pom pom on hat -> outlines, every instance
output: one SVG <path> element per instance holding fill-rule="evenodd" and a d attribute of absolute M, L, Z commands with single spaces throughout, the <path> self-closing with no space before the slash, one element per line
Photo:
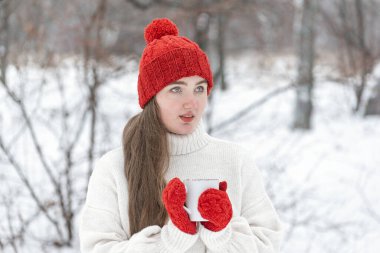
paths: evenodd
<path fill-rule="evenodd" d="M 144 34 L 146 44 L 148 44 L 154 40 L 156 39 L 160 39 L 162 37 L 167 35 L 171 35 L 178 36 L 179 32 L 177 26 L 170 20 L 166 18 L 159 18 L 161 19 L 156 19 L 151 22 L 145 29 Z"/>

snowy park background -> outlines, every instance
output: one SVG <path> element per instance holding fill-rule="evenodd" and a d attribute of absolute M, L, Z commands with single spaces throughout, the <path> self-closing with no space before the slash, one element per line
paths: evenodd
<path fill-rule="evenodd" d="M 78 230 L 78 216 L 85 199 L 88 179 L 96 159 L 109 150 L 120 145 L 123 127 L 130 117 L 138 112 L 137 90 L 138 62 L 144 45 L 143 28 L 152 18 L 166 16 L 179 23 L 180 33 L 198 41 L 200 45 L 205 45 L 215 73 L 221 73 L 220 28 L 222 21 L 225 39 L 222 77 L 218 76 L 204 121 L 211 135 L 245 145 L 251 150 L 265 179 L 267 190 L 286 228 L 281 252 L 305 252 L 374 253 L 380 250 L 380 157 L 379 153 L 380 141 L 380 29 L 375 29 L 380 22 L 375 13 L 380 10 L 378 1 L 320 1 L 315 16 L 313 84 L 310 102 L 314 109 L 309 117 L 311 128 L 294 126 L 299 90 L 300 65 L 305 65 L 299 39 L 302 29 L 301 17 L 308 1 L 224 1 L 224 5 L 211 1 L 191 1 L 194 5 L 186 6 L 170 1 L 136 1 L 100 0 L 90 4 L 80 0 L 70 5 L 47 0 L 26 2 L 15 0 L 1 0 L 0 5 L 0 55 L 1 59 L 0 98 L 0 252 L 55 252 L 70 253 L 79 252 Z M 347 27 L 343 25 L 341 17 L 327 14 L 343 12 L 356 14 Z M 333 22 L 335 29 L 351 27 L 354 32 L 349 36 L 328 30 Z M 377 100 L 377 113 L 369 113 L 369 103 Z M 358 105 L 358 91 L 363 83 L 363 72 L 366 82 Z M 360 27 L 358 5 L 366 15 Z M 358 45 L 346 41 L 351 36 L 357 36 Z M 208 29 L 202 29 L 206 21 Z"/>

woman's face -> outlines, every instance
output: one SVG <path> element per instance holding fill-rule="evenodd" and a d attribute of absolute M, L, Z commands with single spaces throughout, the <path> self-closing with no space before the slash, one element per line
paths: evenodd
<path fill-rule="evenodd" d="M 207 103 L 207 81 L 203 78 L 199 76 L 191 76 L 182 78 L 168 85 L 156 94 L 156 100 L 158 104 L 160 112 L 160 117 L 168 131 L 177 134 L 188 134 L 193 132 L 197 126 L 202 116 Z"/>

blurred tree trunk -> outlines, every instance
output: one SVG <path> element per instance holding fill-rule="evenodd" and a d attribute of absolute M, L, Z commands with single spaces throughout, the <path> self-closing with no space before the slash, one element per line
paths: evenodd
<path fill-rule="evenodd" d="M 206 52 L 208 48 L 209 37 L 208 36 L 210 25 L 210 14 L 205 12 L 200 12 L 194 17 L 195 37 L 195 41 L 199 46 L 202 50 Z"/>
<path fill-rule="evenodd" d="M 328 10 L 322 11 L 323 19 L 336 37 L 343 43 L 339 48 L 344 51 L 343 55 L 346 55 L 347 67 L 343 68 L 346 75 L 351 76 L 359 76 L 359 80 L 353 80 L 353 88 L 356 99 L 356 103 L 353 108 L 353 112 L 358 112 L 363 103 L 363 93 L 367 86 L 367 80 L 368 74 L 372 72 L 375 63 L 379 56 L 379 51 L 377 47 L 369 38 L 376 38 L 377 26 L 365 19 L 374 19 L 373 15 L 367 14 L 368 8 L 372 8 L 376 10 L 376 6 L 373 2 L 372 6 L 367 2 L 360 0 L 349 1 L 343 0 L 339 0 L 336 7 L 338 14 L 339 20 L 336 20 L 336 15 L 327 14 Z M 364 5 L 365 2 L 368 6 Z M 374 41 L 377 39 L 371 39 Z"/>
<path fill-rule="evenodd" d="M 366 32 L 364 23 L 363 8 L 363 4 L 361 0 L 355 0 L 355 4 L 357 16 L 357 19 L 359 47 L 361 54 L 361 69 L 360 78 L 361 82 L 355 91 L 356 91 L 356 95 L 357 101 L 355 109 L 356 113 L 359 110 L 362 103 L 363 92 L 366 87 L 367 83 L 367 75 L 372 72 L 375 62 L 374 57 L 366 44 L 365 38 Z M 377 83 L 374 89 L 373 88 L 373 93 L 366 106 L 365 109 L 364 115 L 380 115 L 380 79 L 377 79 Z"/>
<path fill-rule="evenodd" d="M 296 82 L 296 98 L 295 111 L 293 123 L 293 128 L 298 129 L 311 129 L 311 119 L 313 107 L 312 101 L 313 79 L 314 53 L 314 20 L 316 9 L 316 3 L 312 0 L 304 0 L 303 2 L 300 28 L 297 32 L 297 41 L 296 45 L 298 45 L 298 74 Z"/>
<path fill-rule="evenodd" d="M 90 117 L 90 143 L 88 151 L 88 163 L 87 180 L 89 181 L 94 165 L 95 139 L 95 135 L 98 122 L 98 91 L 103 83 L 99 75 L 101 64 L 100 64 L 104 57 L 101 32 L 104 26 L 105 20 L 105 15 L 107 8 L 107 0 L 99 0 L 97 7 L 91 17 L 88 24 L 86 25 L 84 34 L 83 53 L 84 83 L 88 90 L 88 98 Z"/>
<path fill-rule="evenodd" d="M 9 29 L 8 27 L 9 21 L 8 21 L 10 13 L 9 6 L 9 0 L 4 0 L 0 2 L 0 81 L 3 85 L 7 85 L 6 76 L 6 71 L 8 63 L 9 41 Z"/>
<path fill-rule="evenodd" d="M 370 98 L 369 99 L 366 105 L 364 113 L 365 116 L 374 115 L 380 115 L 380 76 L 379 78 L 378 76 L 376 85 L 374 88 Z"/>
<path fill-rule="evenodd" d="M 355 111 L 358 111 L 362 102 L 362 96 L 367 83 L 367 75 L 372 69 L 373 64 L 371 64 L 371 55 L 366 45 L 365 40 L 365 30 L 363 12 L 363 5 L 361 0 L 355 0 L 355 7 L 357 19 L 357 35 L 358 45 L 360 53 L 360 63 L 361 67 L 360 78 L 360 85 L 355 89 L 356 99 L 356 104 Z"/>
<path fill-rule="evenodd" d="M 218 29 L 217 46 L 219 58 L 219 64 L 218 75 L 220 79 L 220 86 L 222 91 L 226 91 L 228 87 L 227 84 L 225 80 L 225 46 L 224 48 L 225 40 L 225 34 L 227 18 L 227 14 L 220 12 L 218 15 Z"/>

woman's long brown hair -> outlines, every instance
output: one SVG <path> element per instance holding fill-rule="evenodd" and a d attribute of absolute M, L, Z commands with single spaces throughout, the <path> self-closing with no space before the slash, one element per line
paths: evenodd
<path fill-rule="evenodd" d="M 163 226 L 168 218 L 166 210 L 162 202 L 161 197 L 162 191 L 166 184 L 164 177 L 166 171 L 169 163 L 169 154 L 166 136 L 167 131 L 160 119 L 158 105 L 154 97 L 146 105 L 141 113 L 137 114 L 129 120 L 124 129 L 123 134 L 124 169 L 128 184 L 128 193 L 130 233 L 132 235 L 148 226 L 155 225 Z"/>

